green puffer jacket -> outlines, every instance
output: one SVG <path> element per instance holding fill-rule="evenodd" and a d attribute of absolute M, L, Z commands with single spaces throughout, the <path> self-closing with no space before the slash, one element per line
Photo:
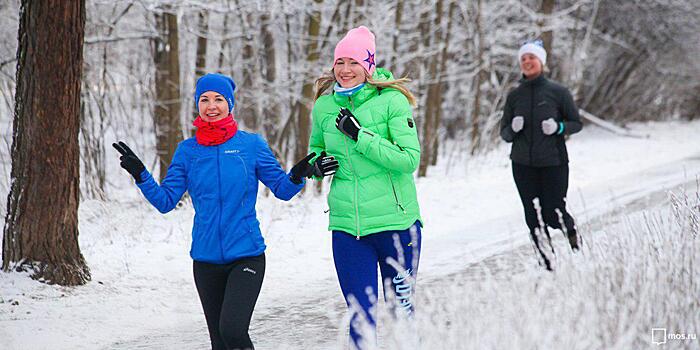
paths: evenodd
<path fill-rule="evenodd" d="M 330 212 L 329 229 L 347 232 L 358 237 L 389 230 L 406 230 L 420 218 L 413 173 L 418 168 L 420 157 L 420 146 L 410 104 L 402 92 L 389 88 L 379 89 L 367 83 L 363 88 L 349 97 L 333 94 L 321 96 L 316 102 L 312 111 L 313 125 L 310 140 L 310 150 L 319 154 L 324 151 L 338 159 L 339 168 L 333 178 L 328 199 Z M 350 109 L 361 125 L 357 143 L 343 134 L 336 127 L 335 122 L 341 107 Z M 373 74 L 373 80 L 394 80 L 392 73 L 379 67 Z"/>

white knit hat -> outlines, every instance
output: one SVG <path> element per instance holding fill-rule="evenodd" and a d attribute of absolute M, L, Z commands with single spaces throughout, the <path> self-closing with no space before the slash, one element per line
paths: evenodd
<path fill-rule="evenodd" d="M 534 41 L 530 41 L 523 44 L 519 50 L 518 55 L 518 59 L 520 60 L 524 54 L 529 53 L 535 55 L 541 62 L 544 67 L 546 65 L 547 57 L 547 53 L 544 48 L 541 40 L 536 40 Z"/>

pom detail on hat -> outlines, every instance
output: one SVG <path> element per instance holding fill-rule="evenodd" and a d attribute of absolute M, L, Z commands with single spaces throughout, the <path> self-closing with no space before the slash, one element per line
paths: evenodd
<path fill-rule="evenodd" d="M 520 60 L 524 54 L 528 53 L 532 54 L 538 58 L 541 62 L 544 67 L 547 61 L 547 53 L 542 45 L 542 40 L 536 40 L 538 41 L 527 42 L 520 47 L 518 54 L 518 59 Z"/>

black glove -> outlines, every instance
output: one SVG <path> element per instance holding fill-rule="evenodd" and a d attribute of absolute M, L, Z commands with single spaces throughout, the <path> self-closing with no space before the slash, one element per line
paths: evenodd
<path fill-rule="evenodd" d="M 113 142 L 113 147 L 121 154 L 120 161 L 121 161 L 120 165 L 132 175 L 137 183 L 142 182 L 141 175 L 145 167 L 142 162 L 128 146 L 119 140 L 118 144 Z"/>
<path fill-rule="evenodd" d="M 357 141 L 359 132 L 361 126 L 358 121 L 355 117 L 349 110 L 345 108 L 341 108 L 336 121 L 336 126 L 341 132 L 355 141 Z"/>
<path fill-rule="evenodd" d="M 314 163 L 312 176 L 321 177 L 332 175 L 335 173 L 339 166 L 338 161 L 332 156 L 327 156 L 325 151 L 323 151 Z"/>
<path fill-rule="evenodd" d="M 291 172 L 290 179 L 293 183 L 298 184 L 302 183 L 302 179 L 305 177 L 309 177 L 313 174 L 314 170 L 314 165 L 310 164 L 309 160 L 316 156 L 316 152 L 312 152 L 294 165 L 290 171 Z"/>

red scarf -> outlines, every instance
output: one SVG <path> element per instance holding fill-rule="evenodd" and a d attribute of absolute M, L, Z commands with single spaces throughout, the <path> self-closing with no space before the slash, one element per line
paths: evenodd
<path fill-rule="evenodd" d="M 193 124 L 197 129 L 195 136 L 198 143 L 205 146 L 219 145 L 225 142 L 235 135 L 237 131 L 237 123 L 232 114 L 229 114 L 228 116 L 220 120 L 213 122 L 206 122 L 199 116 L 194 120 Z"/>

